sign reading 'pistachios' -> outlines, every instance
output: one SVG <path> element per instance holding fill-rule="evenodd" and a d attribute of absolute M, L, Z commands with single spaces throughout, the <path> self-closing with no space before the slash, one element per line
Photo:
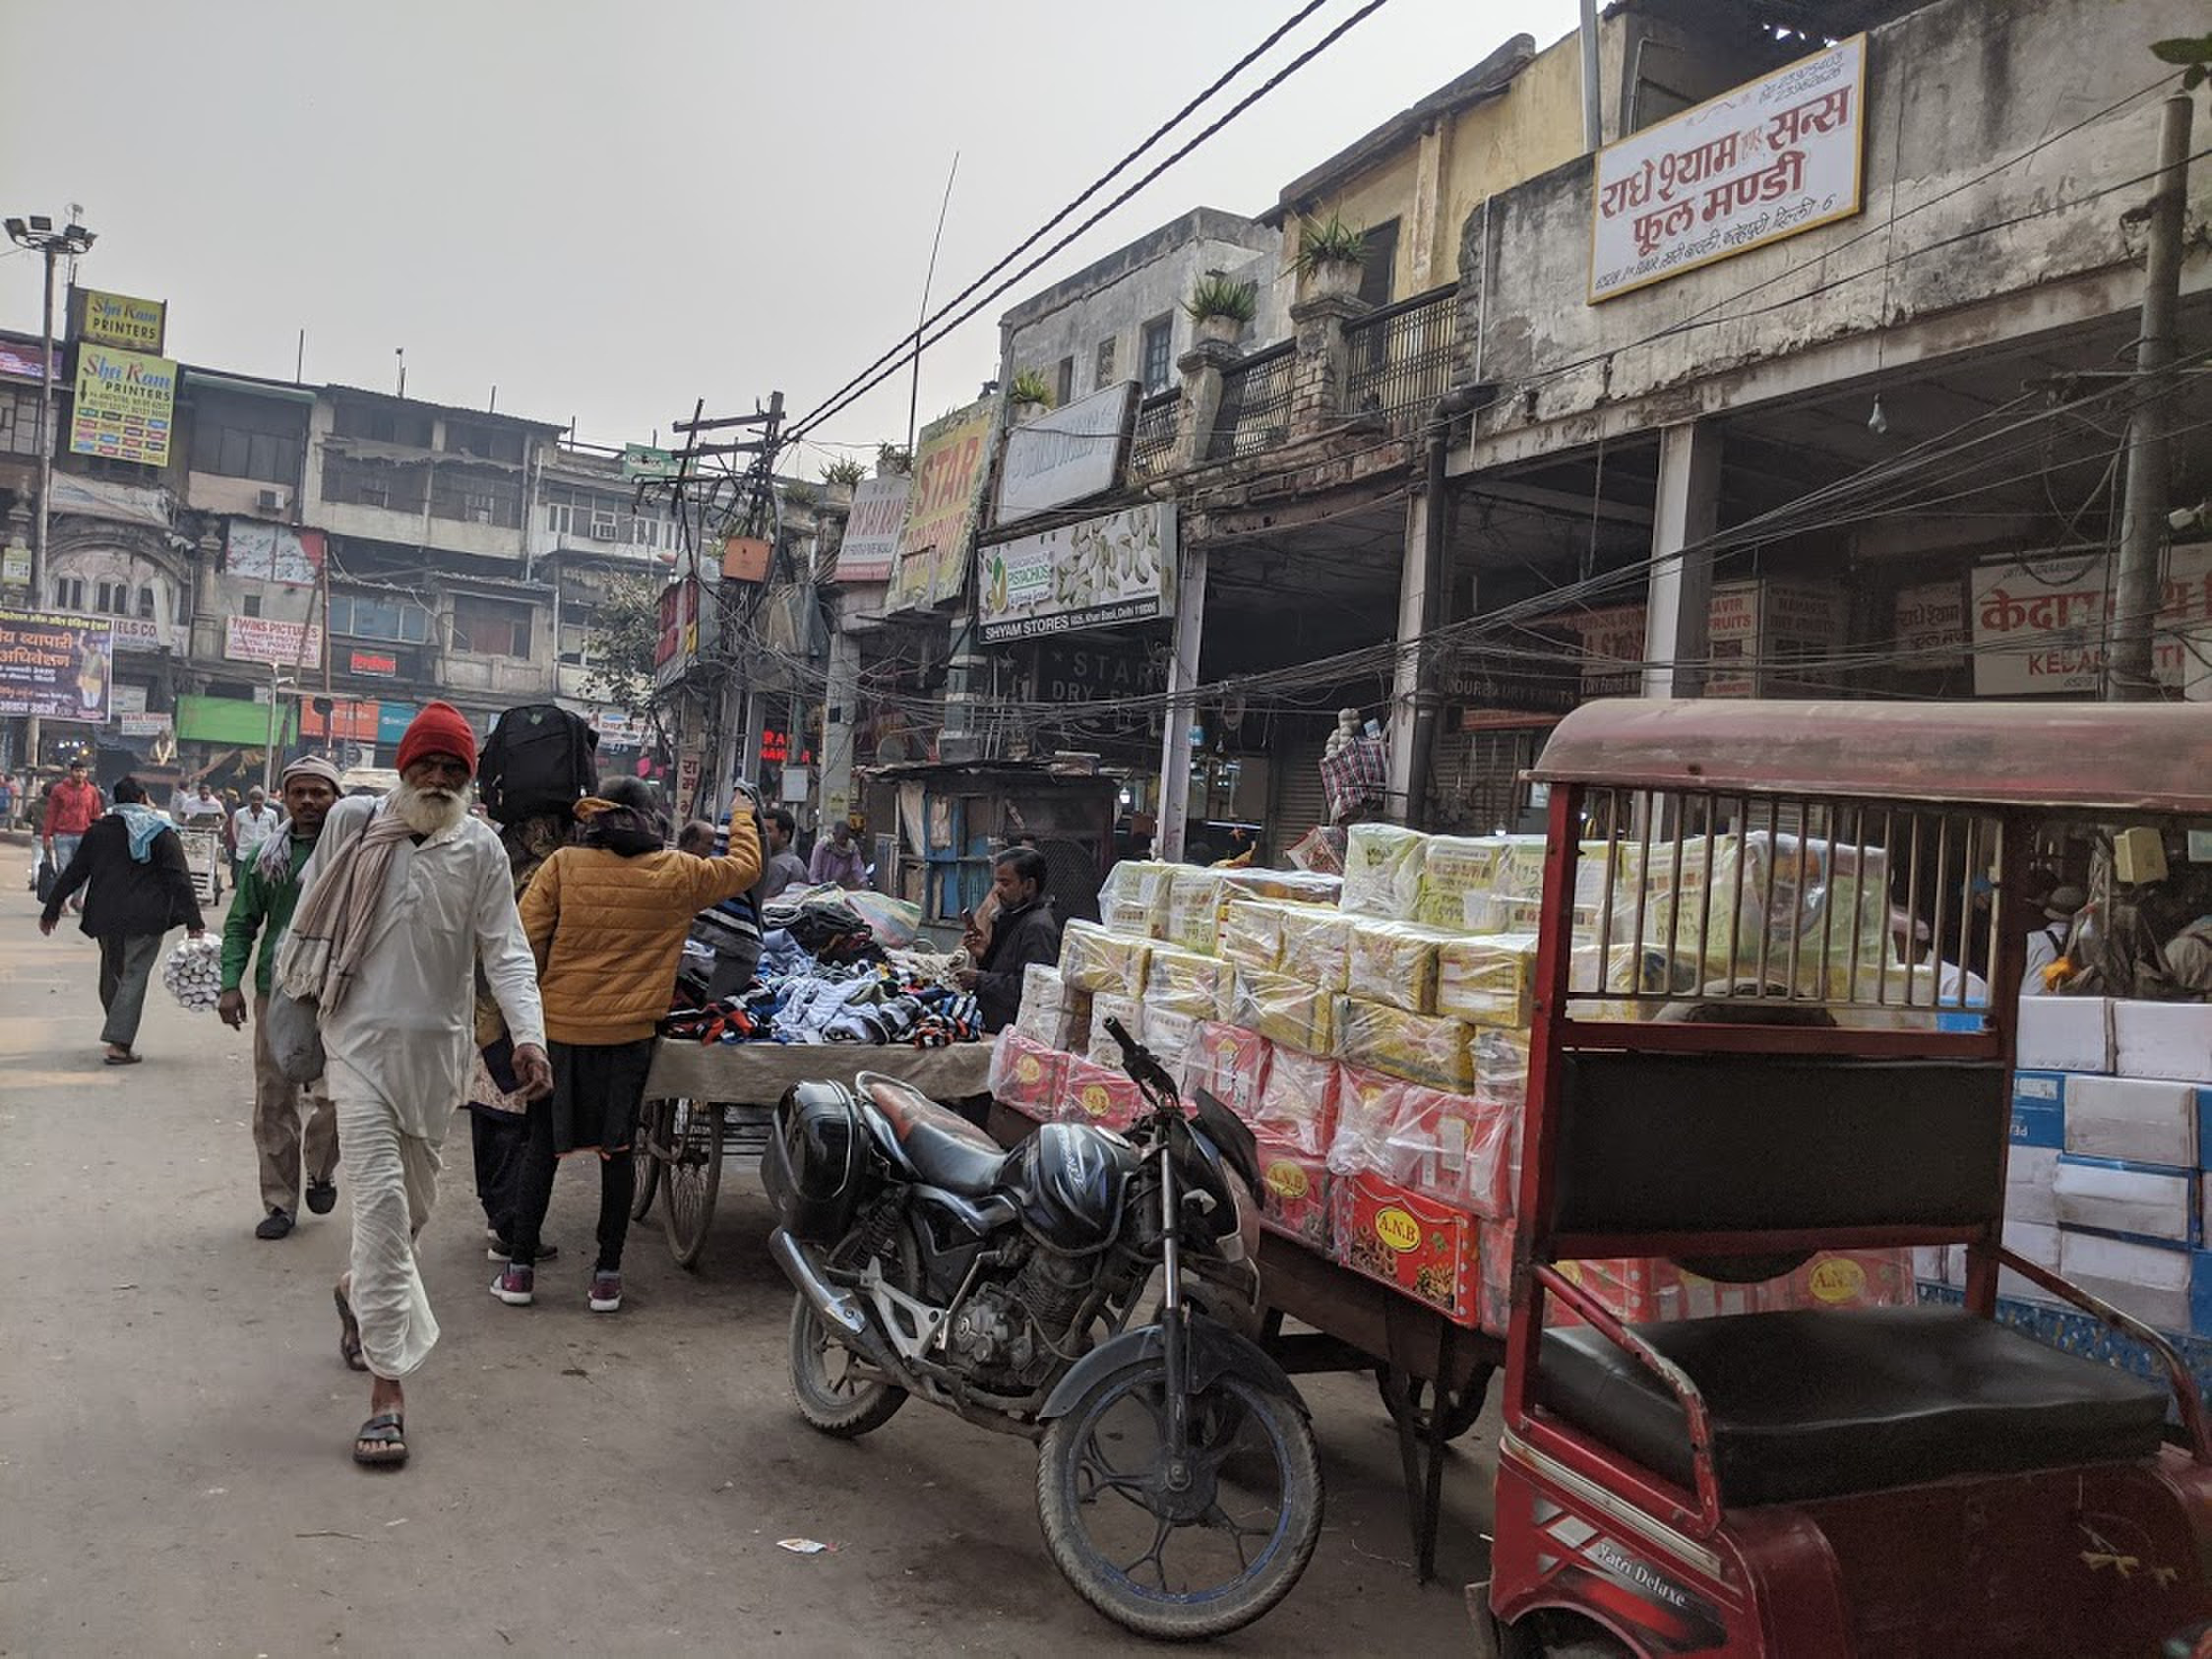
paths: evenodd
<path fill-rule="evenodd" d="M 978 550 L 979 630 L 985 643 L 1034 638 L 1118 624 L 1153 620 L 1173 614 L 1176 549 L 1174 513 L 1171 504 L 1150 503 Z"/>

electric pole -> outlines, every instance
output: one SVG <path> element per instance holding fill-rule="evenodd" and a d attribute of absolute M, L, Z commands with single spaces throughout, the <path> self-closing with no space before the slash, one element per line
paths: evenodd
<path fill-rule="evenodd" d="M 53 416 L 54 387 L 54 291 L 57 261 L 65 254 L 73 259 L 89 250 L 96 236 L 74 218 L 58 230 L 48 215 L 6 218 L 5 228 L 15 244 L 41 255 L 44 268 L 41 341 L 41 393 L 35 424 L 39 474 L 38 496 L 30 576 L 28 610 L 37 609 L 46 572 L 54 448 L 57 437 Z M 41 723 L 34 713 L 25 720 L 26 772 L 37 767 Z"/>
<path fill-rule="evenodd" d="M 2170 504 L 2172 389 L 2161 384 L 2178 355 L 2178 314 L 2192 103 L 2188 94 L 2170 95 L 2163 107 L 2157 185 L 2149 210 L 2144 295 L 2135 362 L 2136 402 L 2127 427 L 2127 467 L 2120 560 L 2114 587 L 2112 636 L 2103 688 L 2104 701 L 2152 701 L 2158 697 L 2154 663 L 2154 635 L 2162 598 L 2161 560 Z"/>

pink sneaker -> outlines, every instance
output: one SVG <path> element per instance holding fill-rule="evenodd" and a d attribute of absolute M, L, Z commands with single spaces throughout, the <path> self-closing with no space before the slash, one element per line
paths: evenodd
<path fill-rule="evenodd" d="M 596 1313 L 611 1313 L 620 1309 L 622 1301 L 622 1285 L 620 1273 L 600 1271 L 593 1274 L 588 1293 L 589 1310 Z"/>
<path fill-rule="evenodd" d="M 510 1262 L 506 1269 L 490 1285 L 490 1293 L 507 1305 L 520 1307 L 532 1305 L 534 1299 L 534 1273 L 531 1267 Z"/>

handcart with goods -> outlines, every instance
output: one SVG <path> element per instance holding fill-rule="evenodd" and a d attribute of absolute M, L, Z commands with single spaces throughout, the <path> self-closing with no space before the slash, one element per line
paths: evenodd
<path fill-rule="evenodd" d="M 2106 1155 L 2055 1153 L 2062 1273 L 2023 1253 L 2011 1211 L 2050 1196 L 2013 1144 L 2020 1029 L 2058 1019 L 2112 1031 L 2118 1006 L 2101 997 L 2021 1000 L 2032 853 L 2057 830 L 2132 852 L 2135 869 L 2104 879 L 2078 929 L 2110 931 L 2212 818 L 2212 721 L 2182 706 L 1618 703 L 1589 705 L 1561 723 L 1533 773 L 1550 791 L 1550 827 L 1514 1239 L 1491 1578 L 1469 1592 L 1483 1650 L 1498 1654 L 1935 1655 L 2192 1653 L 2212 1618 L 2212 1454 L 2199 1388 L 2173 1341 L 2114 1300 L 2187 1322 L 2195 1172 L 2131 1161 L 2130 1151 L 2199 1159 L 2194 1102 L 2107 1088 L 2081 1120 Z M 2045 1344 L 2004 1317 L 1999 1291 L 2043 1302 L 2156 1358 L 2155 1382 Z M 1855 1306 L 1900 1251 L 1957 1263 L 1957 1299 L 1913 1306 Z M 1623 950 L 1662 961 L 1657 983 L 1621 984 L 1609 969 Z M 2166 1004 L 2161 1023 L 2202 1029 L 2202 1001 Z M 1803 1275 L 1813 1294 L 1804 1306 L 1768 1302 L 1770 1286 Z M 2095 1294 L 2068 1281 L 2077 1262 L 2100 1264 Z M 2181 1210 L 2159 1211 L 2166 1176 Z"/>
<path fill-rule="evenodd" d="M 196 896 L 202 904 L 213 905 L 219 902 L 223 890 L 222 875 L 225 860 L 222 830 L 188 823 L 177 830 L 187 867 L 192 879 Z"/>
<path fill-rule="evenodd" d="M 663 1190 L 662 1221 L 671 1254 L 679 1265 L 694 1269 L 703 1255 L 726 1166 L 756 1180 L 775 1102 L 798 1082 L 865 1070 L 910 1083 L 937 1100 L 954 1101 L 981 1095 L 987 1086 L 992 1044 L 969 1042 L 929 1049 L 852 1044 L 711 1043 L 662 1038 L 648 1075 L 634 1153 L 638 1176 L 634 1215 L 643 1221 Z"/>

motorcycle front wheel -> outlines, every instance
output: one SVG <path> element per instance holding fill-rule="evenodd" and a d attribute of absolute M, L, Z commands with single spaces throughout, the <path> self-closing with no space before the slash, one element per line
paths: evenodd
<path fill-rule="evenodd" d="M 1322 1518 L 1322 1482 L 1312 1428 L 1298 1402 L 1229 1374 L 1191 1400 L 1189 1476 L 1179 1491 L 1168 1481 L 1165 1364 L 1149 1358 L 1104 1377 L 1047 1430 L 1039 1447 L 1038 1502 L 1042 1530 L 1055 1563 L 1077 1592 L 1108 1619 L 1147 1638 L 1203 1640 L 1241 1628 L 1271 1610 L 1294 1587 L 1317 1546 Z"/>
<path fill-rule="evenodd" d="M 801 1416 L 814 1430 L 835 1438 L 856 1439 L 886 1425 L 909 1397 L 904 1388 L 860 1374 L 860 1361 L 832 1337 L 804 1295 L 796 1295 L 790 1323 L 789 1352 L 792 1396 Z M 915 1248 L 902 1227 L 890 1276 L 899 1288 L 911 1291 L 918 1276 Z M 853 1264 L 860 1259 L 856 1235 L 839 1244 L 831 1259 L 840 1265 Z"/>

